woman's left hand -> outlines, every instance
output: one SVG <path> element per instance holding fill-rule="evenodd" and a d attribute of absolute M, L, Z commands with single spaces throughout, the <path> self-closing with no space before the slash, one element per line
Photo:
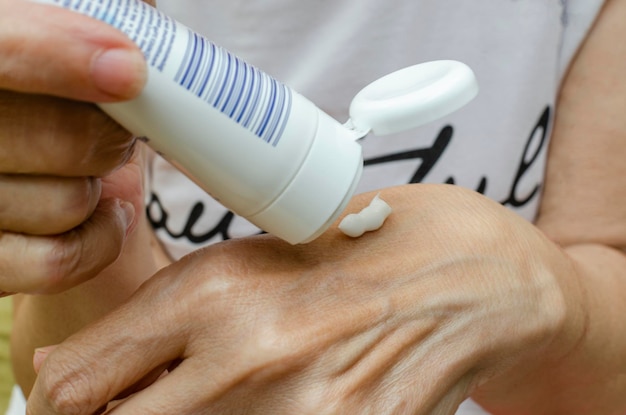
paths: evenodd
<path fill-rule="evenodd" d="M 117 414 L 453 414 L 460 403 L 489 379 L 533 362 L 557 359 L 574 345 L 582 326 L 573 305 L 581 299 L 557 277 L 570 273 L 571 262 L 533 226 L 489 199 L 456 186 L 419 184 L 386 189 L 380 195 L 395 210 L 381 229 L 353 240 L 333 228 L 311 244 L 292 246 L 268 235 L 220 243 L 190 255 L 155 275 L 126 304 L 53 350 L 43 364 L 28 404 L 28 414 L 92 414 L 162 365 L 172 362 L 169 373 L 112 409 Z M 374 194 L 356 196 L 347 211 L 353 212 L 367 205 Z"/>

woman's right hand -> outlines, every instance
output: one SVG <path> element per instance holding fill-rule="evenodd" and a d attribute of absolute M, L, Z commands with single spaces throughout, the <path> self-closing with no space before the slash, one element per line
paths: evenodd
<path fill-rule="evenodd" d="M 103 23 L 64 9 L 22 0 L 0 0 L 0 292 L 50 293 L 63 291 L 95 275 L 117 258 L 137 210 L 142 208 L 140 174 L 126 174 L 121 169 L 132 157 L 134 140 L 132 135 L 99 110 L 92 102 L 114 102 L 132 98 L 140 92 L 146 80 L 146 66 L 141 52 L 124 34 Z M 115 184 L 103 187 L 102 180 L 115 171 Z"/>

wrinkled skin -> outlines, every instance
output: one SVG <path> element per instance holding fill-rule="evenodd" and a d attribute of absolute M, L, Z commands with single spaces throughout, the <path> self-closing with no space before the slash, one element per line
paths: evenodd
<path fill-rule="evenodd" d="M 179 364 L 166 376 L 113 409 L 114 414 L 242 414 L 450 414 L 471 393 L 494 375 L 503 374 L 523 361 L 543 353 L 542 362 L 566 354 L 580 336 L 582 324 L 577 309 L 566 297 L 556 272 L 570 271 L 570 265 L 557 248 L 530 224 L 478 194 L 450 186 L 411 185 L 385 190 L 381 196 L 395 209 L 381 230 L 353 240 L 333 229 L 311 244 L 291 246 L 269 235 L 231 241 L 205 248 L 162 270 L 140 288 L 131 301 L 51 352 L 42 367 L 29 403 L 29 414 L 92 413 L 160 365 Z M 357 197 L 348 210 L 353 212 L 368 204 L 373 194 Z M 114 339 L 100 343 L 85 340 L 103 338 L 115 331 Z M 546 248 L 541 256 L 532 253 L 538 247 Z"/>

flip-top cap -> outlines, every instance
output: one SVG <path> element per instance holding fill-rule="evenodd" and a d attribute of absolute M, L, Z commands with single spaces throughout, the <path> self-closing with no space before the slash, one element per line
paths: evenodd
<path fill-rule="evenodd" d="M 374 135 L 384 135 L 402 132 L 426 124 L 460 109 L 478 94 L 478 85 L 473 72 L 467 65 L 457 61 L 442 60 L 428 62 L 408 67 L 389 74 L 373 82 L 361 90 L 354 98 L 350 107 L 350 119 L 346 126 L 357 131 L 361 138 L 371 131 Z"/>

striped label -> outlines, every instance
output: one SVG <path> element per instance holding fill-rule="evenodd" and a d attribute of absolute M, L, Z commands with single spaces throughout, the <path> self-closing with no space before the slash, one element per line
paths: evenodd
<path fill-rule="evenodd" d="M 188 39 L 186 51 L 174 80 L 188 90 L 267 142 L 276 145 L 280 138 L 285 127 L 291 106 L 291 90 L 271 77 L 212 43 L 187 29 Z"/>
<path fill-rule="evenodd" d="M 43 0 L 100 20 L 124 32 L 142 50 L 149 65 L 161 72 L 171 74 L 175 82 L 269 144 L 276 146 L 281 138 L 291 112 L 292 92 L 288 87 L 204 38 L 150 6 L 138 0 Z M 184 51 L 172 51 L 176 47 L 181 47 Z"/>

